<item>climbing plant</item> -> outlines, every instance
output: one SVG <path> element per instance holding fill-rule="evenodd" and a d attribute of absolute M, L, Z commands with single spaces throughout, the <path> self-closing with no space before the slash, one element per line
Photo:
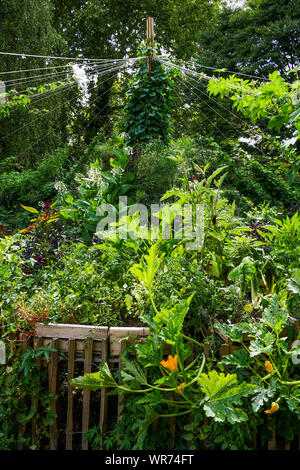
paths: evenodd
<path fill-rule="evenodd" d="M 126 95 L 126 101 L 124 110 L 123 129 L 126 134 L 128 145 L 135 146 L 139 143 L 158 138 L 164 141 L 168 141 L 172 131 L 171 114 L 172 101 L 173 97 L 172 92 L 172 84 L 176 71 L 165 69 L 158 61 L 152 61 L 152 66 L 150 72 L 145 59 L 139 61 L 137 72 L 130 83 L 130 88 Z M 153 52 L 152 48 L 148 47 L 141 50 L 142 55 Z"/>

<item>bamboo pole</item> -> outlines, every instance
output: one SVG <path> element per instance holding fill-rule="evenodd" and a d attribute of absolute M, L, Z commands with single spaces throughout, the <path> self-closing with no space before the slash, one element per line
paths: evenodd
<path fill-rule="evenodd" d="M 146 25 L 147 23 L 147 38 L 146 42 L 148 48 L 149 47 L 153 48 L 154 44 L 154 20 L 152 17 L 148 17 L 147 20 Z M 148 73 L 151 73 L 152 67 L 152 63 L 153 55 L 152 51 L 148 51 L 148 60 L 147 58 Z"/>

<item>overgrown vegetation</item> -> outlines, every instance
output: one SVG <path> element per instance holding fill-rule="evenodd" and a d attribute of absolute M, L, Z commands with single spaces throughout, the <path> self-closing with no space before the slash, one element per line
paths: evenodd
<path fill-rule="evenodd" d="M 289 41 L 297 42 L 294 1 L 248 0 L 246 9 L 233 10 L 199 0 L 180 7 L 172 1 L 159 3 L 161 29 L 155 49 L 146 47 L 122 75 L 114 62 L 98 68 L 85 63 L 87 92 L 82 92 L 76 80 L 53 80 L 59 72 L 59 59 L 47 58 L 54 78 L 49 82 L 41 71 L 42 87 L 21 87 L 27 72 L 23 73 L 0 112 L 0 328 L 9 361 L 1 366 L 0 449 L 36 448 L 31 424 L 37 425 L 39 440 L 44 442 L 55 415 L 52 406 L 56 397 L 48 394 L 46 370 L 37 366 L 39 360 L 47 361 L 51 350 L 45 346 L 35 349 L 18 347 L 32 337 L 37 323 L 69 323 L 104 326 L 144 325 L 151 330 L 145 343 L 127 347 L 122 357 L 123 369 L 115 374 L 106 363 L 97 372 L 73 379 L 72 386 L 93 391 L 106 386 L 123 395 L 122 419 L 103 436 L 93 427 L 86 436 L 95 451 L 103 442 L 107 449 L 254 449 L 258 441 L 263 449 L 275 429 L 283 448 L 285 439 L 293 441 L 300 432 L 299 334 L 300 308 L 299 58 L 290 55 Z M 26 16 L 29 0 L 23 14 L 18 1 L 4 2 L 0 8 L 20 26 L 19 42 L 26 40 L 29 51 L 65 55 L 82 54 L 109 60 L 136 55 L 141 41 L 141 25 L 133 26 L 149 7 L 148 2 L 130 1 L 126 8 L 108 2 L 105 8 L 94 2 L 40 2 L 35 2 L 33 19 Z M 254 56 L 245 57 L 240 43 L 242 23 L 248 32 L 260 25 L 264 55 L 257 42 Z M 232 32 L 230 25 L 235 25 L 232 43 L 235 53 L 222 59 L 217 43 L 210 40 L 215 31 Z M 1 72 L 25 69 L 21 58 L 7 56 L 0 66 Z M 233 342 L 237 349 L 230 355 L 220 355 L 220 332 Z M 195 11 L 195 24 L 188 30 L 169 18 L 186 20 Z M 285 28 L 278 39 L 279 14 L 286 5 Z M 7 50 L 13 45 L 14 31 L 4 31 Z M 36 56 L 28 70 L 44 67 L 44 59 Z M 44 11 L 43 24 L 38 32 L 33 24 Z M 262 26 L 262 9 L 267 6 L 268 25 Z M 176 434 L 171 436 L 169 418 L 176 420 Z M 197 25 L 210 21 L 207 30 L 199 34 Z M 33 47 L 41 33 L 41 51 Z M 105 67 L 116 72 L 103 78 Z M 216 70 L 208 77 L 207 71 L 212 65 Z M 221 70 L 224 65 L 238 74 Z M 274 22 L 268 14 L 276 9 Z M 128 23 L 134 32 L 129 38 Z M 13 72 L 6 79 L 15 81 Z M 108 226 L 109 213 L 114 223 Z M 182 232 L 178 220 L 185 224 Z"/>

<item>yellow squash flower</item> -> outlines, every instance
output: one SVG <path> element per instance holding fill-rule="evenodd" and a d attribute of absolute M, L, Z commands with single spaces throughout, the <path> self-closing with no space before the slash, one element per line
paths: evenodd
<path fill-rule="evenodd" d="M 174 392 L 178 393 L 182 393 L 184 390 L 186 383 L 184 382 L 182 383 L 181 384 L 177 386 L 177 390 Z"/>
<path fill-rule="evenodd" d="M 270 373 L 273 371 L 273 367 L 271 362 L 269 361 L 265 361 L 265 366 L 266 370 Z"/>
<path fill-rule="evenodd" d="M 270 409 L 268 410 L 263 411 L 267 414 L 271 414 L 276 412 L 277 410 L 278 412 L 279 406 L 276 402 L 273 402 Z"/>
<path fill-rule="evenodd" d="M 244 309 L 247 313 L 251 313 L 253 310 L 253 306 L 250 304 L 246 304 L 245 306 L 244 304 Z"/>
<path fill-rule="evenodd" d="M 177 368 L 177 363 L 178 357 L 176 354 L 173 358 L 171 355 L 169 355 L 167 361 L 163 360 L 159 363 L 164 367 L 170 369 L 172 372 L 176 370 Z"/>

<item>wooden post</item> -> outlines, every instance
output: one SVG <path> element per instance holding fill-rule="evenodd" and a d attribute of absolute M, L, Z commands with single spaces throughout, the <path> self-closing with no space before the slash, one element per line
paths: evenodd
<path fill-rule="evenodd" d="M 19 426 L 19 435 L 20 439 L 18 443 L 18 450 L 23 450 L 23 443 L 22 441 L 25 435 L 26 424 L 22 425 L 24 424 L 20 425 Z M 22 334 L 20 336 L 20 340 L 22 341 L 22 345 L 21 349 L 22 355 L 27 351 L 28 347 L 28 340 L 26 339 L 26 335 Z"/>
<path fill-rule="evenodd" d="M 152 17 L 148 17 L 147 20 L 147 36 L 146 45 L 149 47 L 153 47 L 154 45 L 154 20 Z M 150 73 L 152 69 L 152 60 L 153 56 L 152 51 L 149 51 L 148 54 L 147 64 L 148 68 L 148 72 Z"/>
<path fill-rule="evenodd" d="M 84 434 L 87 433 L 89 428 L 90 408 L 90 391 L 85 389 L 83 391 L 82 421 L 82 437 L 81 450 L 88 450 L 88 443 Z M 93 339 L 89 336 L 86 341 L 85 357 L 84 362 L 84 375 L 91 373 L 92 362 L 93 352 Z"/>
<path fill-rule="evenodd" d="M 37 396 L 32 399 L 32 406 L 34 406 L 35 410 L 35 414 L 32 420 L 32 437 L 36 450 L 40 449 L 39 448 L 38 424 L 36 417 L 38 413 L 38 398 Z M 36 338 L 34 342 L 34 347 L 39 349 L 42 345 L 42 338 Z M 38 370 L 41 369 L 41 365 L 42 363 L 41 359 L 37 359 L 36 362 L 36 367 Z"/>
<path fill-rule="evenodd" d="M 100 408 L 99 427 L 101 435 L 101 441 L 100 450 L 102 450 L 103 446 L 104 434 L 106 430 L 107 410 L 107 396 L 106 389 L 102 388 L 100 394 L 101 392 L 100 401 Z M 108 342 L 105 338 L 102 342 L 102 354 L 101 361 L 103 364 L 107 362 L 108 354 Z"/>
<path fill-rule="evenodd" d="M 73 422 L 73 388 L 70 384 L 70 380 L 74 378 L 74 363 L 75 359 L 76 339 L 69 339 L 68 344 L 68 391 L 67 412 L 66 435 L 66 450 L 72 450 L 72 444 Z"/>
<path fill-rule="evenodd" d="M 56 349 L 50 353 L 50 361 L 48 365 L 48 379 L 49 393 L 56 395 L 57 391 L 58 364 L 58 350 L 57 348 L 58 342 L 57 338 L 52 338 L 51 343 L 51 348 Z M 51 402 L 50 406 L 53 410 L 53 422 L 50 426 L 49 445 L 50 450 L 57 450 L 58 437 L 57 432 L 56 407 L 56 401 L 52 403 Z"/>

